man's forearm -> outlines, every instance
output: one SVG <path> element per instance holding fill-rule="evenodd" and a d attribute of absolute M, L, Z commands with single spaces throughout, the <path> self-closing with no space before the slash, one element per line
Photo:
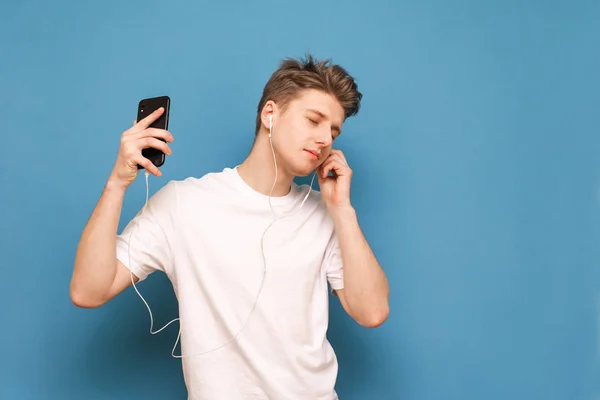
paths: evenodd
<path fill-rule="evenodd" d="M 92 307 L 97 303 L 101 303 L 103 298 L 108 292 L 114 280 L 117 268 L 116 249 L 116 237 L 124 196 L 126 189 L 108 182 L 82 234 L 77 250 L 71 285 L 71 297 L 77 305 Z"/>
<path fill-rule="evenodd" d="M 352 315 L 355 319 L 363 321 L 378 321 L 385 320 L 389 312 L 389 288 L 388 281 L 383 270 L 379 264 L 360 228 L 355 211 L 351 206 L 334 210 L 331 214 L 334 220 L 344 267 L 344 287 L 345 299 Z"/>

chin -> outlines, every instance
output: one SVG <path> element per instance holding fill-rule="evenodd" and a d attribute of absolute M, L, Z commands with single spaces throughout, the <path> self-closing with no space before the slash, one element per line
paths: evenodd
<path fill-rule="evenodd" d="M 312 165 L 295 165 L 293 169 L 291 171 L 294 176 L 300 177 L 304 177 L 308 176 L 312 174 L 316 167 Z"/>
<path fill-rule="evenodd" d="M 279 166 L 290 174 L 296 177 L 306 177 L 312 174 L 318 166 L 318 162 L 315 160 L 311 160 L 305 157 L 299 157 L 291 158 L 281 157 L 281 162 Z"/>
<path fill-rule="evenodd" d="M 306 177 L 310 175 L 315 170 L 309 170 L 307 171 L 301 171 L 293 174 L 296 176 L 299 177 Z"/>

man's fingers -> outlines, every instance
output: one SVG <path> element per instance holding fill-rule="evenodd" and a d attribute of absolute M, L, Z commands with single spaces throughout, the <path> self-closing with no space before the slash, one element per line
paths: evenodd
<path fill-rule="evenodd" d="M 156 110 L 144 118 L 136 124 L 136 128 L 137 127 L 139 132 L 140 131 L 146 129 L 162 115 L 164 111 L 164 107 L 160 107 L 160 108 Z"/>
<path fill-rule="evenodd" d="M 163 139 L 168 142 L 172 142 L 174 141 L 174 137 L 173 136 L 169 131 L 161 129 L 153 128 L 149 128 L 137 133 L 139 138 L 148 137 L 154 137 Z"/>
<path fill-rule="evenodd" d="M 330 159 L 327 161 L 321 166 L 320 175 L 322 178 L 326 178 L 329 174 L 334 168 L 334 160 Z"/>
<path fill-rule="evenodd" d="M 141 166 L 149 172 L 155 176 L 160 177 L 161 173 L 159 169 L 148 159 L 140 155 L 138 157 L 134 158 L 134 162 Z"/>
<path fill-rule="evenodd" d="M 347 167 L 348 165 L 348 163 L 345 157 L 345 156 L 341 150 L 334 150 L 336 149 L 332 150 L 331 156 L 335 156 L 339 158 Z"/>
<path fill-rule="evenodd" d="M 320 174 L 324 179 L 331 173 L 333 177 L 344 175 L 350 175 L 352 172 L 345 162 L 337 155 L 332 154 L 322 165 L 320 170 Z"/>
<path fill-rule="evenodd" d="M 172 152 L 170 148 L 167 143 L 159 139 L 152 137 L 145 137 L 138 142 L 141 149 L 149 148 L 153 148 L 161 151 L 167 155 L 171 155 Z"/>

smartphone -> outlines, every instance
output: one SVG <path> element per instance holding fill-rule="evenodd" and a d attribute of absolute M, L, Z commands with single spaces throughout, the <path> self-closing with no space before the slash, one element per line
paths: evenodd
<path fill-rule="evenodd" d="M 170 100 L 169 96 L 160 96 L 158 97 L 148 98 L 140 101 L 138 105 L 137 118 L 138 122 L 149 115 L 156 110 L 162 107 L 164 108 L 163 114 L 155 121 L 149 127 L 165 130 L 168 130 L 170 107 Z M 155 166 L 159 167 L 163 165 L 166 157 L 164 153 L 160 150 L 152 148 L 147 148 L 142 150 L 142 155 L 151 161 Z M 139 164 L 138 169 L 143 169 Z"/>

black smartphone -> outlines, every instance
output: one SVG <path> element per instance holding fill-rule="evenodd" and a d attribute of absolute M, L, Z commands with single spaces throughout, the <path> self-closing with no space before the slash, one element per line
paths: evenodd
<path fill-rule="evenodd" d="M 160 96 L 158 97 L 148 98 L 140 101 L 138 105 L 137 118 L 138 122 L 149 115 L 156 110 L 162 107 L 164 108 L 163 114 L 155 121 L 149 127 L 165 130 L 168 130 L 170 107 L 170 100 L 169 96 Z M 142 150 L 142 155 L 151 161 L 155 166 L 159 167 L 163 165 L 165 161 L 165 154 L 160 150 L 152 148 L 147 148 Z M 143 169 L 139 164 L 138 169 Z"/>

